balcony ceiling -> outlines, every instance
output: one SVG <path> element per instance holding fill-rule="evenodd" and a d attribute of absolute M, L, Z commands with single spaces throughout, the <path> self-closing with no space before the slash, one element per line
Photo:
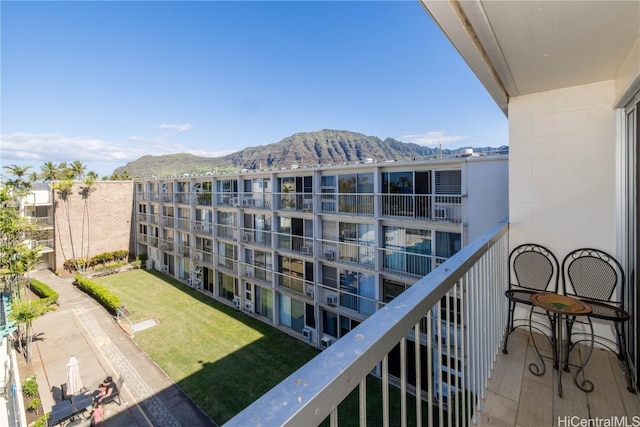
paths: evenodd
<path fill-rule="evenodd" d="M 640 35 L 640 1 L 460 1 L 420 0 L 425 9 L 429 12 L 482 82 L 501 108 L 506 112 L 507 101 L 509 97 L 606 80 L 614 79 Z"/>

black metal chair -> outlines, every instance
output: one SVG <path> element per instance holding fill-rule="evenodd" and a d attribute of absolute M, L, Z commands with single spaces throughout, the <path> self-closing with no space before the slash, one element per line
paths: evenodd
<path fill-rule="evenodd" d="M 629 391 L 635 392 L 628 360 L 626 345 L 626 336 L 624 324 L 631 316 L 624 310 L 624 296 L 625 276 L 623 268 L 617 260 L 606 252 L 597 249 L 587 248 L 581 248 L 570 252 L 564 259 L 562 263 L 563 286 L 564 294 L 575 297 L 591 305 L 593 311 L 588 317 L 612 322 L 616 333 L 616 342 L 601 336 L 595 337 L 596 341 L 618 355 L 619 360 L 623 363 Z M 570 349 L 578 343 L 587 339 L 579 339 L 573 343 L 572 337 L 582 335 L 579 333 L 572 335 L 573 326 L 576 321 L 575 317 L 570 319 L 567 326 Z"/>
<path fill-rule="evenodd" d="M 505 294 L 509 301 L 508 317 L 503 346 L 503 353 L 508 354 L 507 346 L 510 334 L 519 326 L 529 326 L 528 323 L 515 326 L 514 312 L 517 304 L 532 305 L 530 297 L 535 293 L 548 292 L 557 293 L 559 282 L 559 263 L 553 253 L 546 248 L 538 244 L 528 243 L 516 247 L 509 256 L 509 287 Z M 550 316 L 552 338 L 555 339 L 555 317 Z"/>

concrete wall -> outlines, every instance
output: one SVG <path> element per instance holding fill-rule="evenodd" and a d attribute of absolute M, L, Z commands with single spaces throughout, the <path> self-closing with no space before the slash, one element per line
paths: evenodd
<path fill-rule="evenodd" d="M 616 115 L 612 106 L 617 94 L 614 81 L 596 83 L 512 98 L 509 105 L 510 139 L 509 186 L 510 248 L 526 242 L 543 243 L 561 260 L 570 250 L 581 247 L 593 247 L 616 255 Z"/>
<path fill-rule="evenodd" d="M 89 258 L 98 254 L 119 250 L 133 250 L 131 239 L 132 233 L 133 181 L 97 181 L 88 197 L 84 198 L 81 192 L 84 185 L 79 182 L 75 184 L 67 200 L 62 199 L 58 191 L 54 191 L 55 265 L 55 271 L 61 270 L 65 259 L 82 258 Z"/>
<path fill-rule="evenodd" d="M 467 222 L 468 229 L 466 235 L 467 240 L 462 243 L 467 244 L 478 237 L 498 221 L 508 217 L 508 163 L 507 156 L 487 156 L 476 159 L 470 159 L 466 164 L 466 181 L 467 207 L 468 211 L 464 217 Z"/>

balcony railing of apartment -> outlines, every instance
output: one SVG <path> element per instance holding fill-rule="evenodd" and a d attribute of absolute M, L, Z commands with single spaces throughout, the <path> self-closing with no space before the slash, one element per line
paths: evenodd
<path fill-rule="evenodd" d="M 281 210 L 287 210 L 303 212 L 313 212 L 313 193 L 300 193 L 284 192 L 282 193 L 273 193 L 274 195 L 276 209 Z"/>
<path fill-rule="evenodd" d="M 37 227 L 42 228 L 52 227 L 53 225 L 53 218 L 51 217 L 28 217 L 29 221 Z"/>
<path fill-rule="evenodd" d="M 395 217 L 421 219 L 428 219 L 434 221 L 445 221 L 457 223 L 462 222 L 462 196 L 458 195 L 424 195 L 402 194 L 380 194 L 382 210 L 381 215 L 384 217 Z"/>
<path fill-rule="evenodd" d="M 235 240 L 237 235 L 237 227 L 232 225 L 228 225 L 218 224 L 216 226 L 216 237 L 220 238 L 224 238 L 231 239 Z"/>
<path fill-rule="evenodd" d="M 506 301 L 503 291 L 507 280 L 508 226 L 506 222 L 495 225 L 371 316 L 229 421 L 228 426 L 276 425 L 281 426 L 318 425 L 328 418 L 332 426 L 337 425 L 341 403 L 357 387 L 359 407 L 358 414 L 348 414 L 362 426 L 368 425 L 367 386 L 369 374 L 373 371 L 382 379 L 382 397 L 375 400 L 382 403 L 382 420 L 369 420 L 384 425 L 390 425 L 390 377 L 396 377 L 400 395 L 400 407 L 398 424 L 407 426 L 407 420 L 412 419 L 428 425 L 464 425 L 469 423 L 485 393 L 492 366 L 499 350 L 505 323 Z M 390 352 L 398 348 L 400 364 L 398 375 L 391 375 L 389 368 Z M 415 337 L 419 337 L 420 345 L 414 345 Z M 417 400 L 411 390 L 419 391 Z M 459 301 L 452 307 L 449 301 Z"/>
<path fill-rule="evenodd" d="M 191 204 L 193 204 L 203 206 L 212 206 L 212 193 L 208 192 L 195 192 L 191 193 Z"/>
<path fill-rule="evenodd" d="M 364 216 L 370 217 L 374 216 L 374 206 L 375 194 L 337 193 L 322 193 L 316 195 L 317 203 L 317 212 L 324 214 L 344 214 Z"/>
<path fill-rule="evenodd" d="M 195 263 L 202 264 L 211 265 L 213 262 L 213 255 L 210 251 L 198 249 L 194 249 L 193 252 L 193 259 Z"/>
<path fill-rule="evenodd" d="M 313 237 L 306 237 L 284 233 L 272 232 L 276 237 L 276 244 L 278 249 L 291 251 L 302 255 L 309 256 L 313 255 Z"/>
<path fill-rule="evenodd" d="M 432 271 L 441 263 L 446 259 L 432 255 L 428 255 L 410 252 L 406 250 L 383 248 L 378 248 L 382 258 L 382 270 L 389 273 L 410 277 L 421 277 L 426 275 Z"/>
<path fill-rule="evenodd" d="M 273 272 L 277 278 L 277 285 L 279 288 L 283 288 L 291 290 L 303 295 L 304 295 L 307 287 L 309 286 L 313 286 L 313 281 L 306 280 L 301 276 L 296 275 L 293 271 L 288 274 L 275 271 Z"/>
<path fill-rule="evenodd" d="M 325 239 L 317 239 L 320 243 L 320 250 L 319 257 L 328 261 L 333 261 L 344 264 L 358 264 L 363 267 L 370 268 L 375 268 L 376 247 L 368 244 L 355 243 L 349 242 L 343 242 Z"/>
<path fill-rule="evenodd" d="M 195 220 L 197 221 L 192 221 L 192 231 L 196 233 L 208 235 L 212 235 L 213 228 L 213 224 L 209 222 L 201 221 L 199 221 Z"/>
<path fill-rule="evenodd" d="M 187 218 L 178 218 L 176 221 L 176 228 L 186 231 L 191 231 L 191 221 Z"/>
<path fill-rule="evenodd" d="M 271 283 L 273 276 L 273 270 L 270 268 L 262 267 L 255 264 L 241 263 L 242 268 L 241 272 L 245 279 L 250 280 L 256 279 L 260 280 L 265 283 Z"/>
<path fill-rule="evenodd" d="M 258 193 L 240 193 L 239 197 L 240 199 L 240 206 L 245 208 L 266 209 L 271 209 L 272 203 L 272 194 L 269 192 L 260 192 Z"/>
<path fill-rule="evenodd" d="M 172 216 L 162 216 L 161 219 L 161 225 L 165 227 L 173 228 L 174 226 L 174 222 L 175 218 Z"/>
<path fill-rule="evenodd" d="M 52 251 L 54 246 L 54 240 L 52 239 L 46 239 L 42 240 L 32 240 L 31 243 L 31 249 L 33 249 L 39 246 L 42 247 L 42 251 L 49 252 L 47 251 Z"/>
<path fill-rule="evenodd" d="M 221 193 L 215 193 L 216 206 L 231 207 L 236 207 L 240 205 L 240 201 L 237 192 L 225 192 Z"/>
<path fill-rule="evenodd" d="M 160 249 L 167 252 L 173 252 L 174 250 L 174 244 L 171 242 L 164 240 L 160 242 Z"/>
<path fill-rule="evenodd" d="M 217 255 L 217 267 L 222 267 L 230 272 L 237 273 L 237 271 L 238 261 L 230 257 L 225 256 L 221 254 Z"/>
<path fill-rule="evenodd" d="M 382 308 L 385 304 L 377 299 L 373 296 L 367 296 L 358 294 L 356 289 L 345 286 L 338 288 L 322 284 L 316 284 L 316 293 L 317 301 L 322 305 L 330 307 L 332 311 L 363 321 L 377 311 Z"/>
<path fill-rule="evenodd" d="M 241 236 L 241 241 L 244 243 L 251 243 L 260 245 L 268 247 L 271 247 L 272 238 L 271 235 L 271 231 L 258 230 L 249 228 L 240 228 Z"/>

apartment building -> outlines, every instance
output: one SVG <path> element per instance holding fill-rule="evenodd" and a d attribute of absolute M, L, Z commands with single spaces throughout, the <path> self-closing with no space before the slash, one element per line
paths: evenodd
<path fill-rule="evenodd" d="M 148 266 L 169 274 L 213 297 L 299 338 L 320 349 L 328 347 L 496 222 L 505 217 L 508 208 L 507 155 L 469 156 L 402 162 L 376 162 L 299 168 L 295 165 L 279 170 L 142 179 L 135 181 L 136 252 L 148 254 Z"/>
<path fill-rule="evenodd" d="M 48 183 L 36 183 L 28 195 L 20 200 L 20 209 L 21 215 L 29 219 L 37 228 L 29 236 L 28 243 L 31 248 L 41 247 L 40 254 L 40 258 L 36 268 L 41 269 L 53 268 L 55 263 L 54 250 L 54 234 L 53 211 L 53 195 Z"/>

